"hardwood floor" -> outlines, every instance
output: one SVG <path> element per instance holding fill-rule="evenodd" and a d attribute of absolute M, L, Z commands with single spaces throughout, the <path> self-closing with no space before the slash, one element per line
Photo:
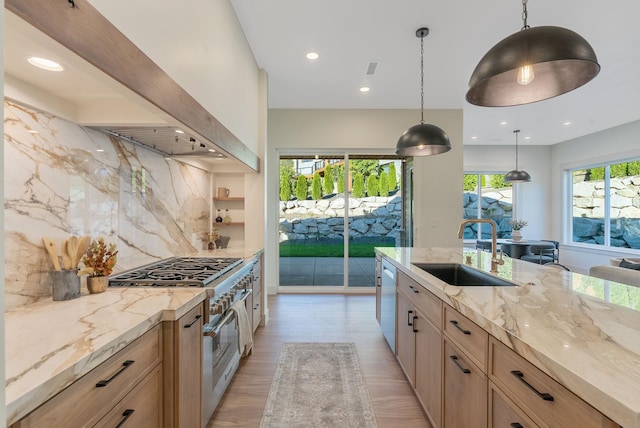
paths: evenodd
<path fill-rule="evenodd" d="M 329 295 L 282 294 L 268 297 L 270 319 L 267 326 L 258 328 L 254 340 L 253 354 L 242 359 L 239 369 L 207 427 L 238 427 L 247 428 L 258 427 L 270 388 L 281 346 L 285 342 L 351 342 L 355 343 L 379 428 L 430 428 L 429 423 L 393 354 L 385 341 L 375 318 L 375 296 L 353 295 Z"/>

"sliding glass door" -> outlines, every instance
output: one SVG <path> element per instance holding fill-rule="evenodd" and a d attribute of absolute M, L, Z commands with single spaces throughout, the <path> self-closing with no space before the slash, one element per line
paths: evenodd
<path fill-rule="evenodd" d="M 338 290 L 351 287 L 361 289 L 375 286 L 375 261 L 374 246 L 400 246 L 403 217 L 403 200 L 401 190 L 401 160 L 391 157 L 346 155 L 342 156 L 282 156 L 280 160 L 280 216 L 279 220 L 280 286 L 290 291 L 302 288 L 315 287 Z"/>

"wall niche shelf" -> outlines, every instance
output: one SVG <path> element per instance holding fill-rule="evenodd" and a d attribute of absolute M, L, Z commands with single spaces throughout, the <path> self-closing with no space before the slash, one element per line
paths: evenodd
<path fill-rule="evenodd" d="M 244 197 L 221 197 L 223 198 L 218 197 L 214 197 L 213 200 L 216 201 L 244 201 Z"/>
<path fill-rule="evenodd" d="M 244 224 L 244 222 L 232 222 L 228 223 L 222 222 L 214 222 L 213 225 L 214 227 L 227 226 L 243 226 Z"/>

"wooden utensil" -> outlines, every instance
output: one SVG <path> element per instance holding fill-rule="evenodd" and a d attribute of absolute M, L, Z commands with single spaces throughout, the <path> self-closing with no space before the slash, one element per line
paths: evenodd
<path fill-rule="evenodd" d="M 63 269 L 67 270 L 71 269 L 72 264 L 72 260 L 69 253 L 68 248 L 68 240 L 64 240 L 62 246 L 62 263 Z"/>
<path fill-rule="evenodd" d="M 58 258 L 58 254 L 56 246 L 51 240 L 50 238 L 44 236 L 43 240 L 45 247 L 54 266 L 55 271 L 56 270 L 61 270 L 60 264 Z"/>
<path fill-rule="evenodd" d="M 75 266 L 79 265 L 80 260 L 87 250 L 89 246 L 91 238 L 88 236 L 83 236 L 79 238 L 78 242 L 78 246 L 76 255 Z"/>
<path fill-rule="evenodd" d="M 78 237 L 76 236 L 71 236 L 67 241 L 67 248 L 70 259 L 71 264 L 75 267 L 77 266 L 77 262 L 78 242 Z"/>

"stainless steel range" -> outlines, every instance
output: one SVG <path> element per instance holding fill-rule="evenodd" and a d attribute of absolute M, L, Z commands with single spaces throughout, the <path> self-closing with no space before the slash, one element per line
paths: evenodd
<path fill-rule="evenodd" d="M 109 286 L 132 287 L 144 286 L 161 287 L 212 287 L 213 293 L 208 302 L 209 308 L 205 313 L 203 332 L 203 365 L 202 426 L 206 426 L 209 420 L 238 367 L 242 351 L 239 347 L 239 326 L 235 309 L 231 309 L 235 301 L 245 301 L 251 293 L 254 278 L 253 263 L 244 263 L 242 258 L 175 257 L 157 262 L 111 276 L 109 282 Z"/>

